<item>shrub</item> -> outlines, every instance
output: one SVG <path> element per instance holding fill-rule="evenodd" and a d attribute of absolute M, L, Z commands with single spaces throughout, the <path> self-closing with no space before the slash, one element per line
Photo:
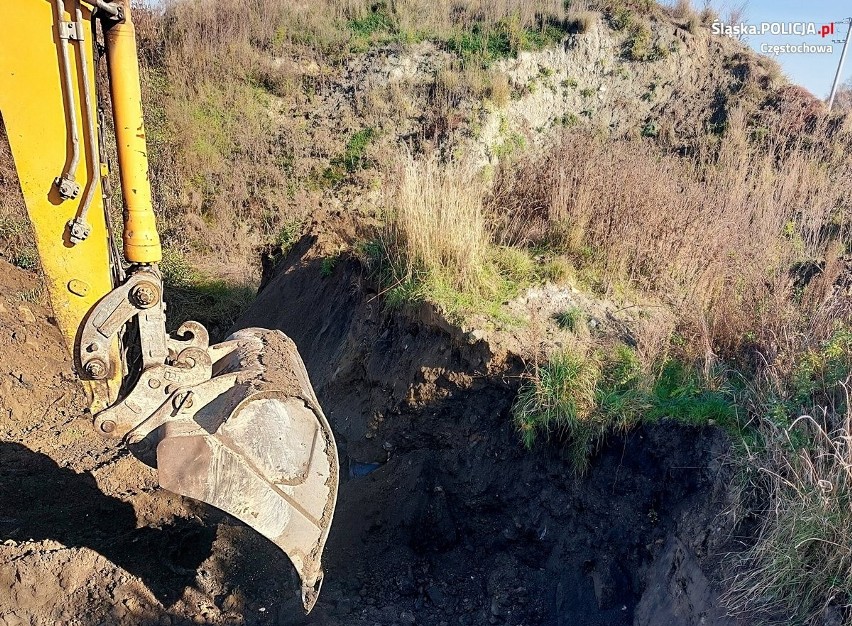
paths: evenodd
<path fill-rule="evenodd" d="M 719 21 L 719 14 L 710 6 L 705 6 L 702 10 L 700 14 L 700 20 L 703 25 L 710 25 L 715 22 Z"/>
<path fill-rule="evenodd" d="M 696 15 L 692 5 L 691 0 L 676 0 L 669 10 L 670 15 L 674 18 L 684 20 L 689 19 Z"/>
<path fill-rule="evenodd" d="M 837 383 L 844 381 L 852 370 L 852 331 L 841 327 L 817 348 L 809 347 L 797 355 L 791 376 L 791 393 L 800 408 L 815 403 L 822 406 L 831 406 L 835 412 L 845 413 L 844 397 L 837 397 L 836 391 L 843 391 L 837 388 Z"/>
<path fill-rule="evenodd" d="M 659 128 L 655 121 L 649 120 L 643 126 L 640 133 L 642 137 L 652 138 L 656 138 L 659 134 Z"/>
<path fill-rule="evenodd" d="M 561 116 L 558 120 L 556 120 L 559 125 L 566 128 L 570 128 L 576 126 L 578 123 L 578 119 L 575 113 L 566 113 Z"/>
<path fill-rule="evenodd" d="M 334 272 L 338 260 L 338 256 L 330 256 L 322 259 L 320 270 L 320 276 L 323 278 L 328 278 L 332 276 Z"/>
<path fill-rule="evenodd" d="M 624 31 L 634 24 L 635 18 L 633 12 L 625 7 L 610 13 L 609 18 L 610 25 L 617 31 Z"/>
<path fill-rule="evenodd" d="M 281 227 L 275 240 L 278 255 L 282 256 L 286 255 L 301 235 L 304 227 L 304 221 L 297 219 L 286 220 Z"/>

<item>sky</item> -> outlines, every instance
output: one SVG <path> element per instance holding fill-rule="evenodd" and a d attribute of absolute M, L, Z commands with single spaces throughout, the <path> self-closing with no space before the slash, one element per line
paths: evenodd
<path fill-rule="evenodd" d="M 852 0 L 748 0 L 745 4 L 743 22 L 747 24 L 757 24 L 761 22 L 815 22 L 818 26 L 852 17 Z M 829 94 L 843 46 L 843 43 L 833 43 L 833 53 L 782 53 L 774 57 L 780 64 L 786 76 L 793 82 L 802 85 L 818 97 L 825 98 Z M 835 35 L 823 38 L 818 35 L 754 35 L 745 37 L 745 42 L 760 53 L 762 45 L 806 44 L 819 45 L 831 44 L 832 39 L 845 40 L 847 24 L 835 24 Z M 852 77 L 852 41 L 841 77 L 841 82 Z M 723 3 L 713 2 L 720 10 L 723 20 L 728 13 Z M 734 0 L 725 4 L 729 7 L 743 5 L 742 1 Z"/>

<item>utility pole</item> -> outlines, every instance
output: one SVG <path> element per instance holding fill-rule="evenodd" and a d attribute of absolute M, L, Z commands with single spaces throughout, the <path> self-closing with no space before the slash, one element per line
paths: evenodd
<path fill-rule="evenodd" d="M 843 42 L 843 48 L 829 98 L 828 106 L 829 112 L 833 105 L 836 94 L 839 84 L 843 66 L 847 52 L 850 39 L 850 34 L 852 34 L 852 16 L 842 21 L 836 23 L 840 24 L 845 23 L 848 25 L 846 38 Z M 833 43 L 841 43 L 841 40 L 833 40 Z"/>

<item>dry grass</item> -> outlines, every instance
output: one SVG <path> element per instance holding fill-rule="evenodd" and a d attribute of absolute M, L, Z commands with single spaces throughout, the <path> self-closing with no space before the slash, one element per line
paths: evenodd
<path fill-rule="evenodd" d="M 810 151 L 804 146 L 786 149 L 780 162 L 777 151 L 760 149 L 749 142 L 743 121 L 734 116 L 720 148 L 704 146 L 693 160 L 664 155 L 652 144 L 635 141 L 612 143 L 582 134 L 567 134 L 544 154 L 502 167 L 488 205 L 493 214 L 501 217 L 499 231 L 502 243 L 545 245 L 568 254 L 578 265 L 595 269 L 612 280 L 625 279 L 639 288 L 661 294 L 691 316 L 691 323 L 711 352 L 732 356 L 747 344 L 757 344 L 770 358 L 785 347 L 778 345 L 822 305 L 831 292 L 833 263 L 852 233 L 851 192 L 844 182 L 849 174 L 849 161 L 826 162 L 821 151 Z M 824 264 L 818 279 L 798 288 L 794 264 L 809 261 Z"/>
<path fill-rule="evenodd" d="M 496 72 L 491 76 L 490 87 L 488 97 L 497 107 L 502 108 L 507 104 L 511 96 L 511 86 L 508 75 L 503 72 Z"/>
<path fill-rule="evenodd" d="M 824 363 L 833 360 L 838 370 L 824 378 L 825 372 L 810 372 L 816 392 L 829 394 L 831 402 L 811 405 L 810 410 L 791 421 L 787 416 L 791 414 L 783 402 L 784 392 L 775 379 L 753 394 L 758 404 L 755 410 L 760 417 L 760 440 L 746 449 L 746 453 L 738 462 L 759 502 L 761 524 L 750 547 L 735 557 L 737 568 L 724 599 L 732 612 L 753 617 L 760 615 L 766 623 L 823 623 L 824 612 L 831 606 L 847 606 L 852 593 L 852 549 L 849 544 L 852 533 L 852 437 L 852 335 L 847 331 L 838 331 L 832 339 L 824 343 L 819 350 L 807 352 Z"/>
<path fill-rule="evenodd" d="M 566 23 L 568 27 L 568 31 L 573 34 L 584 34 L 588 32 L 592 29 L 599 18 L 599 13 L 592 11 L 580 11 L 572 10 L 568 15 L 566 19 Z"/>
<path fill-rule="evenodd" d="M 204 59 L 211 52 L 220 53 L 223 46 L 232 51 L 226 60 L 245 67 L 264 63 L 256 52 L 277 56 L 298 47 L 301 54 L 309 56 L 343 54 L 352 49 L 360 49 L 366 41 L 379 41 L 395 36 L 403 42 L 423 37 L 446 42 L 462 33 L 476 31 L 486 34 L 509 23 L 516 29 L 541 29 L 565 20 L 566 12 L 562 0 L 503 0 L 488 2 L 469 0 L 463 2 L 412 0 L 390 3 L 367 0 L 324 0 L 284 3 L 273 0 L 227 0 L 224 4 L 210 0 L 170 0 L 166 5 L 167 26 L 160 26 L 163 45 L 156 46 L 163 62 L 183 55 L 181 50 L 173 51 L 168 44 L 179 43 L 182 49 L 199 52 L 201 57 L 191 65 L 204 68 Z"/>
<path fill-rule="evenodd" d="M 564 265 L 540 258 L 536 259 L 524 249 L 496 245 L 492 220 L 486 214 L 482 201 L 487 189 L 484 171 L 469 160 L 442 161 L 434 155 L 416 158 L 407 153 L 391 157 L 384 202 L 384 223 L 374 244 L 368 244 L 368 257 L 382 278 L 384 302 L 391 307 L 425 300 L 440 307 L 450 319 L 462 323 L 472 315 L 482 314 L 496 322 L 510 322 L 501 304 L 517 296 L 523 288 L 531 284 L 564 278 Z"/>
<path fill-rule="evenodd" d="M 486 264 L 491 237 L 486 225 L 482 205 L 484 184 L 476 168 L 464 163 L 441 164 L 434 158 L 418 161 L 409 155 L 402 158 L 392 177 L 393 183 L 385 238 L 387 250 L 395 251 L 397 266 L 403 268 L 405 280 L 419 274 L 424 274 L 458 289 L 478 291 L 482 286 L 482 271 Z"/>

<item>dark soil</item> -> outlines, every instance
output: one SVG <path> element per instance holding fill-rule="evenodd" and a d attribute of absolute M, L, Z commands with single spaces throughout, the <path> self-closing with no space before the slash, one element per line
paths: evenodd
<path fill-rule="evenodd" d="M 306 239 L 262 290 L 253 309 L 240 320 L 239 326 L 268 325 L 282 330 L 296 341 L 338 439 L 344 475 L 326 558 L 327 580 L 320 605 L 305 623 L 402 624 L 726 624 L 711 580 L 720 577 L 718 552 L 730 529 L 725 517 L 725 437 L 718 430 L 686 428 L 672 422 L 610 438 L 585 477 L 577 478 L 558 441 L 525 451 L 511 425 L 510 410 L 523 366 L 516 358 L 435 322 L 429 309 L 385 315 L 358 262 L 339 263 L 332 277 L 321 278 L 321 245 Z M 284 623 L 304 623 L 293 617 Z"/>

